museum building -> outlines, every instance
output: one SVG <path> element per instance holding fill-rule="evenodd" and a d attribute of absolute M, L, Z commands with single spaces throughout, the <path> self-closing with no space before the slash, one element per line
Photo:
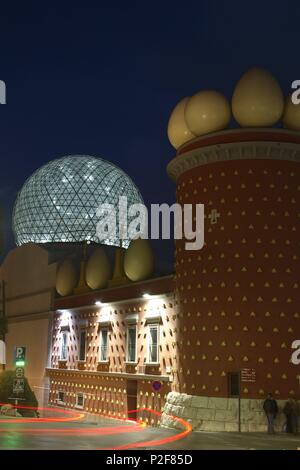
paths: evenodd
<path fill-rule="evenodd" d="M 19 193 L 14 207 L 13 224 L 17 247 L 8 254 L 1 267 L 0 278 L 6 283 L 7 347 L 8 367 L 12 367 L 12 348 L 22 341 L 28 350 L 27 375 L 40 401 L 116 417 L 142 417 L 150 423 L 174 427 L 173 415 L 192 421 L 194 430 L 221 431 L 264 431 L 266 424 L 261 402 L 270 391 L 281 406 L 288 397 L 299 397 L 299 367 L 291 362 L 293 340 L 299 339 L 300 313 L 299 309 L 300 153 L 300 110 L 288 96 L 285 100 L 277 80 L 263 69 L 250 69 L 237 83 L 230 103 L 221 93 L 211 90 L 202 91 L 180 101 L 171 114 L 168 127 L 169 140 L 176 149 L 176 155 L 167 166 L 168 175 L 176 183 L 176 196 L 178 204 L 205 204 L 204 247 L 200 250 L 185 250 L 185 239 L 175 241 L 175 274 L 159 277 L 155 276 L 153 255 L 148 240 L 129 240 L 110 237 L 100 240 L 96 236 L 96 215 L 99 204 L 108 202 L 116 205 L 120 196 L 127 195 L 130 204 L 142 202 L 142 196 L 130 178 L 121 169 L 102 159 L 88 156 L 68 156 L 50 162 L 39 169 L 27 180 Z M 158 421 L 145 412 L 137 412 L 138 408 L 151 408 L 164 413 Z M 283 416 L 281 412 L 276 426 L 282 426 Z"/>

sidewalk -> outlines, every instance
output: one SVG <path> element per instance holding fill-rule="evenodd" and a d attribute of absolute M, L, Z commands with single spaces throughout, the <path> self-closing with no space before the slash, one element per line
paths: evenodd
<path fill-rule="evenodd" d="M 237 433 L 221 432 L 217 433 L 213 432 L 209 433 L 199 432 L 193 432 L 184 439 L 175 443 L 159 447 L 162 449 L 179 449 L 192 450 L 196 449 L 203 450 L 300 450 L 300 435 L 296 436 L 285 433 L 279 433 L 272 435 L 265 433 Z"/>

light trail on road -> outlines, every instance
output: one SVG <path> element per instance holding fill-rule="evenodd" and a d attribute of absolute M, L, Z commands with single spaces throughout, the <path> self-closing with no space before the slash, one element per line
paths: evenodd
<path fill-rule="evenodd" d="M 183 431 L 175 435 L 160 439 L 148 441 L 144 441 L 135 443 L 132 443 L 116 447 L 110 448 L 104 450 L 127 450 L 135 448 L 139 448 L 152 447 L 163 445 L 172 442 L 182 439 L 192 432 L 192 428 L 191 424 L 181 418 L 169 415 L 171 416 L 169 417 L 182 425 L 184 429 Z M 152 409 L 148 408 L 141 408 L 141 409 L 129 411 L 128 413 L 135 413 L 143 411 L 147 411 L 157 416 L 161 417 L 162 413 Z"/>
<path fill-rule="evenodd" d="M 0 433 L 13 433 L 35 435 L 79 436 L 108 436 L 135 433 L 143 429 L 147 426 L 144 420 L 127 418 L 117 418 L 108 414 L 99 414 L 97 416 L 111 420 L 126 422 L 128 426 L 123 425 L 92 428 L 93 427 L 85 427 L 68 428 L 67 424 L 71 422 L 81 421 L 85 418 L 85 413 L 79 413 L 71 410 L 67 410 L 53 407 L 40 408 L 17 405 L 11 405 L 11 408 L 31 410 L 42 412 L 48 412 L 52 414 L 62 414 L 65 416 L 54 416 L 37 418 L 15 417 L 11 417 L 8 419 L 0 419 Z M 125 450 L 137 448 L 142 448 L 158 446 L 176 441 L 182 439 L 188 435 L 192 430 L 191 424 L 181 418 L 170 416 L 173 420 L 177 422 L 182 426 L 183 430 L 174 435 L 159 439 L 147 440 L 125 444 L 119 446 L 98 448 L 98 450 Z M 43 423 L 66 423 L 66 427 L 62 429 L 50 427 L 29 427 L 25 426 L 19 427 L 12 427 L 16 424 Z M 144 412 L 150 413 L 155 416 L 161 417 L 162 413 L 150 408 L 138 408 L 140 409 L 128 411 L 128 414 L 134 414 Z M 3 428 L 2 424 L 11 424 Z M 0 403 L 0 407 L 6 405 Z"/>
<path fill-rule="evenodd" d="M 45 417 L 41 418 L 35 417 L 37 418 L 16 418 L 12 417 L 9 419 L 1 419 L 0 424 L 5 423 L 12 423 L 12 418 L 14 423 L 26 423 L 39 422 L 37 423 L 46 422 L 65 422 L 76 421 L 80 420 L 84 418 L 84 413 L 75 413 L 74 411 L 55 408 L 46 407 L 42 408 L 26 406 L 18 405 L 10 405 L 10 407 L 17 409 L 24 409 L 34 411 L 45 411 L 53 413 L 61 413 L 69 416 L 65 417 L 51 417 L 47 418 Z M 8 405 L 0 402 L 0 407 Z"/>

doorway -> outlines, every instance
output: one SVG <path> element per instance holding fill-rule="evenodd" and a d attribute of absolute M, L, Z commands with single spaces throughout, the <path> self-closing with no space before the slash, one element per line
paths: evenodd
<path fill-rule="evenodd" d="M 137 380 L 127 380 L 127 406 L 128 418 L 131 419 L 137 419 L 137 415 L 136 411 L 137 407 Z M 130 413 L 128 413 L 131 411 L 135 411 L 136 412 Z"/>

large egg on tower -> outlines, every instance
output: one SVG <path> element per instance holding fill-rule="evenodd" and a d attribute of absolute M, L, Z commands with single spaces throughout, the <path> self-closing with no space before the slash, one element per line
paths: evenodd
<path fill-rule="evenodd" d="M 229 104 L 226 98 L 219 92 L 212 90 L 204 90 L 193 95 L 187 103 L 185 110 L 185 121 L 191 132 L 197 136 L 200 136 L 226 128 L 230 122 L 231 112 Z"/>
<path fill-rule="evenodd" d="M 242 127 L 266 127 L 273 126 L 281 118 L 284 107 L 284 98 L 280 87 L 276 79 L 266 70 L 258 68 L 252 68 L 243 75 L 237 84 L 234 91 L 232 99 L 232 111 L 235 119 Z"/>
<path fill-rule="evenodd" d="M 192 139 L 196 137 L 190 130 L 187 126 L 185 119 L 185 109 L 187 104 L 189 100 L 189 96 L 181 100 L 175 107 L 171 114 L 169 119 L 167 132 L 169 140 L 172 146 L 176 149 L 185 143 Z"/>
<path fill-rule="evenodd" d="M 287 97 L 283 116 L 283 123 L 284 127 L 293 130 L 300 131 L 300 104 L 295 104 L 293 103 L 291 95 Z"/>

